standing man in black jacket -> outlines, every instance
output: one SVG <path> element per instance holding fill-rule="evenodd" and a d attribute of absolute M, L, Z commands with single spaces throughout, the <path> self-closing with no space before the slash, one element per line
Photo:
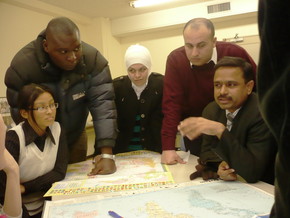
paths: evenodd
<path fill-rule="evenodd" d="M 79 29 L 74 22 L 67 18 L 63 17 L 59 17 L 51 20 L 48 24 L 46 29 L 38 35 L 37 39 L 29 43 L 18 52 L 13 59 L 5 75 L 5 83 L 7 87 L 7 97 L 11 110 L 12 117 L 16 123 L 19 123 L 20 119 L 17 109 L 17 101 L 19 90 L 25 85 L 30 83 L 43 84 L 47 86 L 53 91 L 59 106 L 56 120 L 60 122 L 65 132 L 70 154 L 70 163 L 82 161 L 86 159 L 87 141 L 85 130 L 86 123 L 89 112 L 91 113 L 96 134 L 95 153 L 99 152 L 103 155 L 96 162 L 95 167 L 91 173 L 94 174 L 109 174 L 115 172 L 116 168 L 112 153 L 112 149 L 115 145 L 116 131 L 116 114 L 114 100 L 114 93 L 111 76 L 107 60 L 101 54 L 97 49 L 81 41 Z"/>
<path fill-rule="evenodd" d="M 129 75 L 116 78 L 113 82 L 115 91 L 116 99 L 115 99 L 118 116 L 117 118 L 119 131 L 114 152 L 124 152 L 138 150 L 148 150 L 161 152 L 161 128 L 163 115 L 161 107 L 163 91 L 163 75 L 156 73 L 151 73 L 151 55 L 146 47 L 139 45 L 132 45 L 127 50 L 125 54 L 125 63 L 128 74 Z"/>

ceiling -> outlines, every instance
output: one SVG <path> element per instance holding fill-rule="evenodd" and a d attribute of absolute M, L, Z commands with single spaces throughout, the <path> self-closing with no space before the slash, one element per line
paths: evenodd
<path fill-rule="evenodd" d="M 210 1 L 215 1 L 213 0 L 172 0 L 172 2 L 155 6 L 148 7 L 142 8 L 133 8 L 129 6 L 129 0 L 38 0 L 38 1 L 55 6 L 59 7 L 66 10 L 91 18 L 102 17 L 113 19 L 124 17 L 132 16 L 140 14 L 158 11 L 177 7 L 186 6 L 198 3 Z"/>

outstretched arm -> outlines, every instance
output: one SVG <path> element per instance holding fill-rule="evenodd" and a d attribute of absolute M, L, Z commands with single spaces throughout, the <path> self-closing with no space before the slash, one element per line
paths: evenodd
<path fill-rule="evenodd" d="M 222 123 L 206 119 L 202 117 L 190 117 L 179 123 L 178 129 L 181 133 L 182 135 L 187 137 L 191 140 L 192 140 L 203 134 L 214 136 L 216 136 L 220 139 L 223 132 L 224 132 L 225 128 L 225 127 Z"/>
<path fill-rule="evenodd" d="M 22 208 L 21 197 L 20 188 L 19 167 L 15 160 L 14 159 L 5 147 L 5 143 L 6 127 L 3 120 L 1 114 L 0 116 L 0 169 L 3 170 L 6 174 L 7 178 L 4 203 L 4 211 L 7 215 L 15 217 L 21 217 L 22 215 Z"/>

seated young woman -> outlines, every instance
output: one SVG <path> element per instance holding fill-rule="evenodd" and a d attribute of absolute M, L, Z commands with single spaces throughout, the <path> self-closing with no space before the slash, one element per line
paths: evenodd
<path fill-rule="evenodd" d="M 22 196 L 22 201 L 24 205 L 24 212 L 28 212 L 29 216 L 37 217 L 41 217 L 44 201 L 43 195 L 51 186 L 54 182 L 62 180 L 65 176 L 68 160 L 67 147 L 62 129 L 59 123 L 55 121 L 58 105 L 55 101 L 52 93 L 49 88 L 41 85 L 34 84 L 30 84 L 23 87 L 18 98 L 18 109 L 23 121 L 9 130 L 6 135 L 6 148 L 11 154 L 19 165 L 20 173 L 20 188 Z M 9 185 L 6 181 L 6 176 L 1 174 L 0 180 L 1 186 L 0 191 L 0 195 L 6 197 L 3 189 Z"/>

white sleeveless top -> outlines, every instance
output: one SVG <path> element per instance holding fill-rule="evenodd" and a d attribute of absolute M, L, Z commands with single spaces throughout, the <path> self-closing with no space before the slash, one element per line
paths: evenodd
<path fill-rule="evenodd" d="M 19 138 L 19 148 L 20 146 L 19 161 L 18 161 L 20 172 L 20 182 L 23 183 L 34 179 L 47 173 L 53 169 L 55 165 L 58 150 L 60 134 L 61 130 L 59 123 L 55 122 L 49 127 L 55 141 L 55 145 L 51 140 L 50 137 L 46 137 L 44 148 L 41 152 L 34 142 L 26 146 L 25 143 L 25 137 L 22 126 L 23 122 L 18 125 L 12 128 L 17 134 Z M 39 192 L 37 193 L 33 193 L 23 196 L 23 201 L 30 215 L 36 214 L 42 210 L 42 206 L 44 202 L 43 195 L 45 193 Z M 37 209 L 35 208 L 39 208 L 39 210 L 32 212 L 31 211 Z"/>

